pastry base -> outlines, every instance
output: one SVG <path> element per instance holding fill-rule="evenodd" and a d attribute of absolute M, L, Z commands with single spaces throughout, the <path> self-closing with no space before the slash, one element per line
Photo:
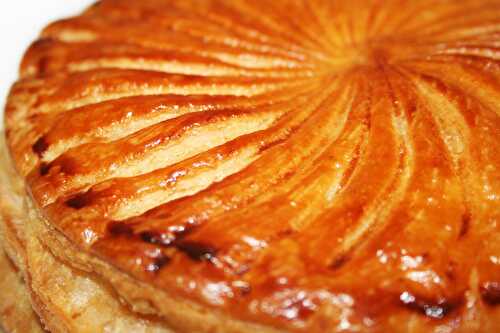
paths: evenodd
<path fill-rule="evenodd" d="M 2 296 L 0 299 L 0 323 L 5 332 L 34 333 L 40 333 L 44 332 L 42 326 L 35 313 L 33 312 L 29 296 L 20 273 L 4 252 L 0 251 L 0 281 L 0 288 Z"/>

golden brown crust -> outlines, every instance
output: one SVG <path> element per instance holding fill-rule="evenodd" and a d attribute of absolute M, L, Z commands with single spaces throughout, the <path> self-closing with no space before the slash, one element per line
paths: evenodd
<path fill-rule="evenodd" d="M 34 200 L 33 225 L 48 232 L 43 245 L 69 266 L 84 267 L 112 285 L 135 311 L 153 314 L 186 330 L 210 331 L 214 326 L 198 327 L 188 319 L 212 310 L 214 320 L 230 317 L 238 328 L 248 322 L 285 331 L 439 332 L 444 325 L 454 332 L 494 331 L 500 320 L 500 234 L 497 223 L 500 216 L 500 59 L 498 44 L 500 33 L 500 0 L 437 1 L 373 0 L 328 1 L 160 0 L 103 0 L 80 16 L 51 24 L 24 57 L 20 80 L 13 88 L 6 109 L 6 131 L 11 154 Z M 171 310 L 176 302 L 187 305 L 182 313 Z"/>

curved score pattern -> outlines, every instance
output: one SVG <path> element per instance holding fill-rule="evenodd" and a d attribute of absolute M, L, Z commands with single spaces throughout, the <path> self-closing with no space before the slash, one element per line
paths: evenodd
<path fill-rule="evenodd" d="M 221 308 L 237 316 L 292 329 L 330 327 L 368 330 L 377 324 L 398 327 L 389 317 L 419 314 L 428 326 L 455 319 L 467 326 L 466 316 L 476 316 L 481 325 L 491 325 L 493 312 L 500 301 L 500 169 L 500 1 L 476 0 L 450 1 L 424 0 L 349 1 L 151 0 L 104 0 L 87 10 L 83 15 L 51 24 L 24 57 L 20 80 L 13 88 L 6 115 L 9 144 L 19 170 L 27 178 L 34 197 L 52 223 L 66 235 L 123 270 L 167 290 Z"/>

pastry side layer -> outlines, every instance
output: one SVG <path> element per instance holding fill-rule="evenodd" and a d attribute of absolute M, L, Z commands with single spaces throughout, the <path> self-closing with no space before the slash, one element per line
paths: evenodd
<path fill-rule="evenodd" d="M 0 290 L 2 295 L 0 298 L 0 328 L 7 332 L 43 333 L 43 330 L 39 322 L 38 317 L 34 314 L 29 297 L 22 279 L 21 275 L 3 252 L 0 252 L 0 282 Z"/>
<path fill-rule="evenodd" d="M 0 281 L 0 327 L 9 332 L 40 333 L 44 331 L 38 317 L 33 310 L 24 280 L 26 272 L 26 253 L 25 249 L 26 241 L 24 230 L 24 224 L 26 212 L 20 195 L 23 191 L 22 180 L 17 176 L 7 152 L 3 132 L 0 132 L 0 185 L 0 230 Z M 8 256 L 4 251 L 8 251 Z"/>

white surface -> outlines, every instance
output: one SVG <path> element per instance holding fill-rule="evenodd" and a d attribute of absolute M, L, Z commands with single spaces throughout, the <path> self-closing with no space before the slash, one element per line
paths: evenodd
<path fill-rule="evenodd" d="M 89 5 L 95 2 L 95 0 L 0 0 L 0 39 L 1 43 L 0 60 L 0 91 L 1 121 L 0 130 L 3 126 L 3 107 L 5 102 L 5 98 L 12 83 L 16 80 L 19 63 L 24 52 L 32 41 L 36 39 L 39 33 L 47 24 L 56 19 L 74 15 L 79 13 Z"/>

